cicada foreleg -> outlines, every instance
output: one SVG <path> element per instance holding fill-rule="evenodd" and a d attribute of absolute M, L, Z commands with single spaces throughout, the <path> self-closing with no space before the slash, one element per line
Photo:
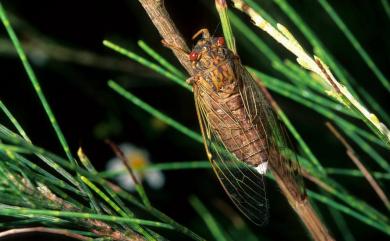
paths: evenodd
<path fill-rule="evenodd" d="M 161 39 L 161 43 L 164 44 L 162 45 L 173 50 L 175 50 L 183 53 L 188 55 L 189 53 L 190 52 L 186 50 L 179 46 L 172 44 L 168 43 L 164 38 L 162 41 Z"/>
<path fill-rule="evenodd" d="M 202 38 L 205 39 L 210 39 L 210 34 L 208 30 L 209 29 L 204 28 L 202 29 L 201 29 L 196 33 L 193 35 L 192 40 L 193 40 L 198 37 L 198 36 L 202 34 Z"/>

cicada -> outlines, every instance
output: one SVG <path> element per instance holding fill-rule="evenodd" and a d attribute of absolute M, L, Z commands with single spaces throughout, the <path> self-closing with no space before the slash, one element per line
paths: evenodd
<path fill-rule="evenodd" d="M 191 52 L 187 53 L 195 74 L 186 81 L 193 87 L 196 108 L 206 151 L 213 168 L 220 182 L 228 195 L 240 211 L 255 224 L 262 225 L 268 221 L 269 205 L 266 192 L 264 178 L 270 165 L 275 168 L 283 168 L 281 175 L 299 176 L 299 166 L 289 163 L 287 169 L 283 162 L 287 160 L 281 153 L 286 150 L 284 130 L 260 90 L 252 76 L 241 63 L 240 58 L 227 47 L 223 37 L 212 37 L 207 29 L 202 29 L 194 35 L 193 39 L 201 36 Z M 166 43 L 167 47 L 176 48 Z"/>

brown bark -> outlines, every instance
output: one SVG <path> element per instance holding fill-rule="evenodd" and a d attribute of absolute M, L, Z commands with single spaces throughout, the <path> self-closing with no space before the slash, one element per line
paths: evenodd
<path fill-rule="evenodd" d="M 138 0 L 142 5 L 160 34 L 163 38 L 168 44 L 173 45 L 182 49 L 189 52 L 189 49 L 184 39 L 181 34 L 176 27 L 174 23 L 170 17 L 164 6 L 164 0 Z M 179 61 L 182 65 L 187 71 L 191 75 L 193 75 L 193 70 L 187 54 L 184 53 L 184 52 L 173 49 L 174 54 L 175 54 Z"/>
<path fill-rule="evenodd" d="M 79 234 L 73 233 L 67 230 L 62 229 L 58 229 L 42 227 L 29 227 L 30 228 L 9 229 L 11 230 L 4 231 L 0 233 L 0 238 L 5 238 L 14 235 L 30 233 L 48 233 L 60 235 L 68 237 L 75 239 L 86 241 L 92 239 L 89 237 L 87 237 Z"/>
<path fill-rule="evenodd" d="M 282 192 L 289 202 L 290 206 L 292 207 L 306 227 L 312 236 L 314 240 L 319 241 L 329 241 L 334 240 L 330 234 L 326 227 L 319 218 L 306 196 L 299 196 L 298 185 L 295 181 L 291 180 L 286 180 L 287 178 L 281 174 L 280 170 L 277 170 L 273 163 L 270 159 L 270 168 L 275 180 Z"/>

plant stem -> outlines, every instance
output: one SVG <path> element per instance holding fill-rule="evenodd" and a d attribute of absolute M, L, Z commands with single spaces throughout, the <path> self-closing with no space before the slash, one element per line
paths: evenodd
<path fill-rule="evenodd" d="M 327 229 L 327 227 L 321 221 L 319 217 L 311 205 L 310 201 L 306 196 L 302 197 L 300 190 L 300 185 L 298 181 L 293 176 L 289 175 L 288 165 L 286 165 L 286 159 L 285 161 L 282 156 L 281 158 L 274 158 L 274 160 L 270 161 L 270 168 L 276 182 L 284 195 L 287 199 L 290 205 L 298 215 L 312 236 L 314 240 L 319 241 L 334 240 Z M 266 88 L 259 82 L 258 82 L 261 90 L 272 107 L 277 114 L 283 111 L 281 109 Z M 281 155 L 276 154 L 275 157 L 276 157 Z"/>
<path fill-rule="evenodd" d="M 73 239 L 84 240 L 94 240 L 90 237 L 87 237 L 70 231 L 65 229 L 58 229 L 42 227 L 31 227 L 29 228 L 28 228 L 11 229 L 0 233 L 0 238 L 4 238 L 8 236 L 21 234 L 28 233 L 47 233 L 65 236 Z"/>
<path fill-rule="evenodd" d="M 271 169 L 276 182 L 281 190 L 285 196 L 289 201 L 290 205 L 298 215 L 304 224 L 314 240 L 319 241 L 325 241 L 334 240 L 330 234 L 327 229 L 318 216 L 312 206 L 308 198 L 305 198 L 297 202 L 296 198 L 294 196 L 290 191 L 289 187 L 284 184 L 286 184 L 283 178 L 276 173 L 275 169 Z"/>
<path fill-rule="evenodd" d="M 169 15 L 163 3 L 163 0 L 139 0 L 139 1 L 147 13 L 160 34 L 167 43 L 177 46 L 179 48 L 189 52 L 189 49 L 184 39 L 172 20 Z M 190 62 L 187 55 L 183 51 L 173 50 L 174 53 L 179 61 L 182 65 L 187 71 L 191 75 L 193 75 L 193 70 Z"/>

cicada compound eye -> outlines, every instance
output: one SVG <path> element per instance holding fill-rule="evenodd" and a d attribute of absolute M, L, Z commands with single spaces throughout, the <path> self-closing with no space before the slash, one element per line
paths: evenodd
<path fill-rule="evenodd" d="M 225 44 L 225 40 L 224 37 L 218 37 L 217 41 L 217 45 L 219 46 L 223 46 Z"/>
<path fill-rule="evenodd" d="M 198 53 L 194 51 L 192 51 L 189 55 L 189 60 L 192 61 L 196 61 L 198 58 Z"/>

